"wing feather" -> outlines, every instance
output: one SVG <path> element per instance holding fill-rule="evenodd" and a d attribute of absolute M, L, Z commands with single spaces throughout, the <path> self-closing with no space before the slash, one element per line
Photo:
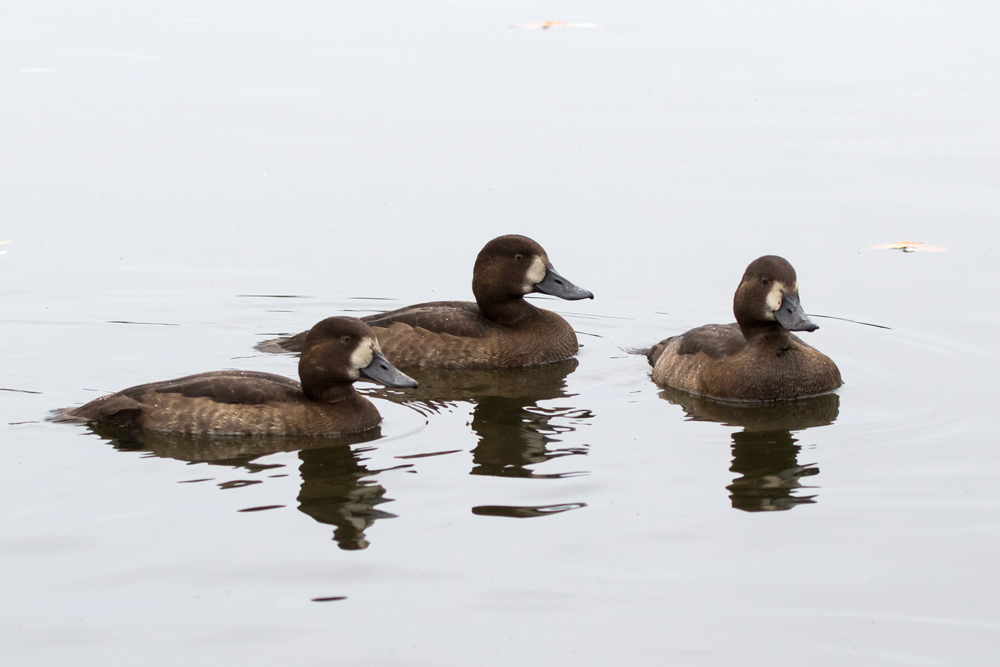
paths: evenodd
<path fill-rule="evenodd" d="M 394 324 L 404 324 L 414 328 L 420 328 L 433 333 L 472 338 L 482 338 L 497 326 L 483 317 L 477 305 L 470 302 L 453 301 L 418 304 L 393 311 L 365 317 L 361 319 L 371 327 L 387 328 Z"/>
<path fill-rule="evenodd" d="M 283 401 L 294 400 L 301 397 L 301 389 L 298 382 L 282 376 L 266 373 L 247 371 L 217 371 L 184 377 L 173 380 L 142 385 L 124 390 L 121 394 L 137 400 L 143 395 L 149 393 L 177 393 L 189 398 L 207 398 L 217 403 L 232 404 L 257 405 L 272 401 Z"/>
<path fill-rule="evenodd" d="M 701 353 L 713 359 L 721 359 L 736 354 L 745 347 L 746 341 L 736 323 L 726 325 L 709 324 L 693 329 L 679 336 L 678 355 L 691 355 Z"/>

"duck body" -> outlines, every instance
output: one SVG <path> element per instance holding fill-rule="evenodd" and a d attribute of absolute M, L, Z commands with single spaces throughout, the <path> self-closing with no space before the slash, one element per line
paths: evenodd
<path fill-rule="evenodd" d="M 571 325 L 558 314 L 536 307 L 523 299 L 525 294 L 539 292 L 570 300 L 593 298 L 593 294 L 574 285 L 554 271 L 542 247 L 527 237 L 511 235 L 491 240 L 480 253 L 474 269 L 473 286 L 476 302 L 450 301 L 424 303 L 361 318 L 372 328 L 385 355 L 393 364 L 405 368 L 478 369 L 532 366 L 564 360 L 577 353 L 579 345 Z M 296 352 L 301 349 L 304 333 L 288 338 L 264 341 L 256 349 L 271 352 Z"/>
<path fill-rule="evenodd" d="M 702 396 L 741 401 L 761 401 L 791 399 L 827 393 L 842 385 L 839 370 L 831 359 L 794 335 L 789 335 L 785 341 L 777 344 L 772 341 L 747 341 L 736 323 L 727 325 L 706 325 L 663 341 L 650 351 L 654 382 Z"/>
<path fill-rule="evenodd" d="M 513 324 L 502 325 L 483 316 L 476 304 L 465 302 L 441 302 L 418 305 L 367 319 L 374 330 L 387 357 L 406 367 L 461 369 L 507 368 L 533 366 L 565 360 L 576 354 L 579 346 L 575 333 L 567 321 L 557 314 L 523 302 L 524 317 Z"/>
<path fill-rule="evenodd" d="M 362 432 L 379 424 L 380 416 L 372 402 L 355 392 L 334 403 L 310 400 L 303 392 L 299 383 L 279 375 L 244 371 L 217 371 L 136 386 L 98 399 L 78 408 L 67 410 L 59 421 L 99 422 L 151 430 L 173 432 L 260 435 L 315 435 Z"/>
<path fill-rule="evenodd" d="M 786 400 L 828 393 L 843 385 L 839 369 L 831 359 L 797 337 L 791 331 L 812 331 L 818 328 L 805 314 L 799 303 L 797 281 L 794 270 L 785 259 L 774 256 L 765 256 L 750 264 L 734 298 L 734 310 L 738 322 L 726 325 L 706 325 L 667 339 L 651 348 L 647 356 L 653 368 L 652 379 L 658 384 L 713 398 L 738 401 L 765 401 Z"/>
<path fill-rule="evenodd" d="M 96 422 L 141 429 L 187 433 L 263 435 L 325 435 L 363 432 L 376 426 L 382 419 L 373 403 L 353 390 L 353 382 L 363 376 L 389 386 L 416 386 L 416 382 L 394 369 L 379 352 L 377 342 L 368 327 L 355 318 L 328 318 L 311 329 L 299 365 L 301 383 L 279 375 L 248 371 L 217 371 L 135 386 L 97 399 L 80 407 L 56 411 L 51 420 L 62 422 Z"/>

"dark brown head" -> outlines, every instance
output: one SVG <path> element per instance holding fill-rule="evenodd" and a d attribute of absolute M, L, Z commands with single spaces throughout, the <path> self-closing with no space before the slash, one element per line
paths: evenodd
<path fill-rule="evenodd" d="M 355 381 L 364 377 L 391 387 L 418 387 L 416 381 L 395 369 L 382 354 L 374 333 L 369 326 L 356 318 L 346 317 L 330 317 L 316 324 L 307 334 L 299 362 L 299 373 L 304 393 L 314 400 L 334 400 L 352 392 L 351 384 Z"/>
<path fill-rule="evenodd" d="M 544 293 L 568 300 L 593 299 L 593 293 L 576 286 L 555 271 L 544 249 L 532 239 L 518 235 L 507 235 L 490 240 L 478 255 L 474 268 L 473 291 L 480 309 L 487 318 L 503 323 L 511 319 L 510 304 L 522 301 L 524 295 L 535 292 Z"/>
<path fill-rule="evenodd" d="M 787 331 L 813 331 L 819 328 L 803 311 L 799 301 L 797 277 L 794 269 L 785 258 L 771 255 L 758 258 L 748 266 L 734 297 L 734 313 L 742 331 L 746 337 L 766 332 L 775 332 L 787 336 Z"/>

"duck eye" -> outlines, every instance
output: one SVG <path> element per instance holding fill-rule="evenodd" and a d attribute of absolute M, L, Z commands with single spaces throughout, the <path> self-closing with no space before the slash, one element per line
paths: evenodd
<path fill-rule="evenodd" d="M 761 284 L 765 286 L 769 285 L 770 281 L 766 278 L 762 278 L 761 280 Z"/>
<path fill-rule="evenodd" d="M 524 259 L 524 255 L 520 253 L 519 253 L 514 256 L 514 259 L 520 261 Z"/>
<path fill-rule="evenodd" d="M 341 340 L 346 344 L 348 344 L 352 342 L 352 337 L 349 335 L 342 335 Z"/>

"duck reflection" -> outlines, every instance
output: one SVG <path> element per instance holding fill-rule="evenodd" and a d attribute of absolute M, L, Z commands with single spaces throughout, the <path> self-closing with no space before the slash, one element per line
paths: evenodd
<path fill-rule="evenodd" d="M 468 370 L 406 369 L 408 373 L 421 384 L 417 390 L 405 392 L 384 388 L 369 389 L 366 393 L 408 405 L 424 413 L 441 411 L 456 402 L 467 402 L 473 405 L 472 429 L 479 439 L 472 452 L 473 466 L 470 474 L 509 477 L 544 479 L 559 478 L 581 474 L 586 471 L 549 474 L 539 473 L 531 467 L 550 460 L 570 455 L 587 455 L 587 446 L 561 446 L 562 438 L 582 424 L 589 422 L 595 416 L 589 410 L 573 408 L 545 408 L 537 406 L 540 401 L 572 397 L 566 390 L 566 379 L 577 367 L 578 359 L 572 358 L 564 361 L 533 367 L 485 370 Z"/>
<path fill-rule="evenodd" d="M 385 497 L 386 489 L 372 478 L 384 470 L 372 471 L 363 465 L 364 458 L 360 455 L 371 448 L 356 449 L 340 446 L 305 450 L 299 452 L 302 485 L 298 496 L 299 510 L 308 515 L 318 522 L 334 526 L 334 539 L 340 548 L 346 550 L 361 550 L 370 546 L 364 532 L 379 519 L 396 518 L 394 514 L 377 509 L 378 505 L 393 501 Z M 404 464 L 398 468 L 411 467 Z"/>
<path fill-rule="evenodd" d="M 356 446 L 382 437 L 378 427 L 367 432 L 334 438 L 196 435 L 128 429 L 115 426 L 89 424 L 87 428 L 122 451 L 146 451 L 155 456 L 189 462 L 240 468 L 252 473 L 281 468 L 283 464 L 255 464 L 255 459 L 278 452 L 297 451 L 300 462 L 301 488 L 297 499 L 299 510 L 320 523 L 334 526 L 333 538 L 342 550 L 364 550 L 369 544 L 365 532 L 376 520 L 396 517 L 376 507 L 392 500 L 385 497 L 386 491 L 374 478 L 381 470 L 370 470 L 364 464 L 364 454 L 372 449 Z M 242 480 L 220 483 L 222 489 L 235 488 L 261 482 Z M 247 508 L 241 511 L 268 509 L 281 506 L 269 506 L 264 508 Z"/>
<path fill-rule="evenodd" d="M 833 423 L 839 414 L 839 396 L 831 394 L 766 405 L 749 405 L 725 403 L 673 389 L 664 389 L 660 395 L 672 403 L 680 405 L 691 420 L 716 422 L 743 427 L 743 431 L 732 433 L 733 460 L 730 471 L 739 474 L 728 487 L 733 508 L 749 512 L 788 510 L 802 504 L 816 503 L 815 496 L 799 493 L 805 488 L 800 479 L 820 473 L 817 464 L 800 464 L 797 459 L 801 449 L 792 433 Z"/>

